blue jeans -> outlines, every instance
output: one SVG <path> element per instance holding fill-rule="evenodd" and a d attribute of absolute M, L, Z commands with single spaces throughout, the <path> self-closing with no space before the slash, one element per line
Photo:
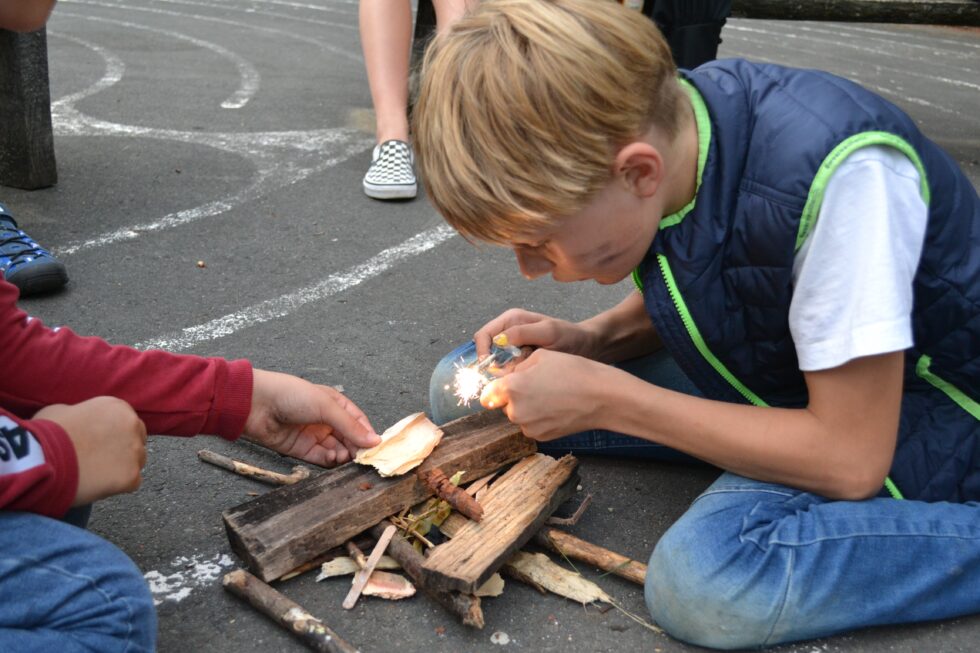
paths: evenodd
<path fill-rule="evenodd" d="M 723 649 L 757 648 L 830 635 L 862 627 L 949 618 L 980 612 L 980 503 L 921 502 L 878 497 L 863 501 L 837 501 L 791 488 L 724 473 L 659 540 L 650 558 L 644 596 L 652 618 L 674 637 L 701 646 Z M 631 437 L 605 431 L 590 431 L 556 440 L 541 449 L 553 452 L 594 453 L 665 459 L 690 459 L 674 450 Z M 437 365 L 430 386 L 430 406 L 438 424 L 479 408 L 464 410 L 441 393 L 450 380 L 454 363 L 472 356 L 472 344 L 458 348 Z M 622 366 L 643 379 L 675 390 L 698 394 L 673 361 L 663 351 Z"/>
<path fill-rule="evenodd" d="M 71 511 L 64 522 L 23 512 L 0 512 L 0 651 L 73 653 L 82 651 L 93 653 L 154 651 L 156 637 L 156 616 L 152 598 L 142 574 L 131 560 L 112 544 L 69 522 L 83 526 L 87 519 L 87 509 Z"/>

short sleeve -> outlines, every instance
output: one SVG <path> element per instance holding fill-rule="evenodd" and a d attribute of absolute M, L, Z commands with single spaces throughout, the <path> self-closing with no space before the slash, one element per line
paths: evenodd
<path fill-rule="evenodd" d="M 833 173 L 827 185 L 816 223 L 796 256 L 793 270 L 794 288 L 788 321 L 802 371 L 811 371 L 834 368 L 856 358 L 903 350 L 913 345 L 911 323 L 914 275 L 920 259 L 929 210 L 920 193 L 920 174 L 910 159 L 898 150 L 884 146 L 870 146 L 852 153 Z"/>

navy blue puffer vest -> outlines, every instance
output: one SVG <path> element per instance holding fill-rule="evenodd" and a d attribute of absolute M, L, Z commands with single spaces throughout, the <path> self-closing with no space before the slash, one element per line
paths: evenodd
<path fill-rule="evenodd" d="M 905 498 L 960 501 L 980 499 L 980 293 L 980 201 L 973 186 L 948 155 L 919 132 L 912 120 L 894 105 L 848 81 L 826 73 L 729 60 L 710 63 L 683 74 L 692 86 L 700 138 L 699 185 L 693 205 L 666 219 L 638 271 L 648 313 L 669 350 L 693 382 L 711 399 L 787 407 L 805 407 L 808 394 L 788 326 L 794 255 L 815 220 L 826 182 L 837 165 L 854 150 L 871 144 L 897 147 L 918 166 L 930 212 L 922 258 L 914 281 L 913 348 L 907 352 L 905 387 L 898 445 L 890 477 Z M 841 261 L 841 265 L 860 265 L 861 261 Z"/>

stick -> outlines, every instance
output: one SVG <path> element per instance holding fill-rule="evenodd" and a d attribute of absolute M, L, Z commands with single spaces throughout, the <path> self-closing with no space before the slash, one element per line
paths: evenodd
<path fill-rule="evenodd" d="M 479 503 L 463 489 L 453 484 L 438 467 L 424 471 L 418 472 L 420 479 L 440 498 L 448 502 L 452 508 L 464 515 L 477 522 L 481 521 L 483 517 L 483 509 Z"/>
<path fill-rule="evenodd" d="M 295 635 L 313 650 L 328 653 L 358 653 L 358 649 L 341 638 L 331 629 L 307 612 L 303 608 L 245 570 L 238 569 L 226 574 L 223 579 L 223 585 L 230 592 L 246 600 L 261 612 L 277 622 Z"/>
<path fill-rule="evenodd" d="M 412 579 L 417 586 L 431 598 L 461 619 L 463 624 L 480 629 L 484 628 L 484 618 L 479 597 L 454 591 L 437 591 L 429 588 L 425 571 L 423 570 L 424 558 L 406 539 L 396 534 L 392 539 L 388 548 L 389 555 L 399 562 L 403 569 Z M 371 534 L 379 538 L 390 524 L 386 519 L 371 529 Z"/>
<path fill-rule="evenodd" d="M 360 569 L 364 569 L 368 563 L 367 559 L 357 544 L 352 541 L 348 541 L 345 545 L 350 556 L 358 567 Z"/>
<path fill-rule="evenodd" d="M 244 476 L 275 485 L 290 485 L 310 477 L 310 470 L 304 466 L 298 465 L 294 466 L 292 473 L 287 475 L 263 469 L 247 463 L 235 460 L 212 451 L 204 449 L 197 452 L 201 460 Z"/>
<path fill-rule="evenodd" d="M 331 549 L 325 553 L 293 569 L 277 579 L 277 581 L 285 581 L 293 578 L 313 569 L 318 568 L 324 563 L 344 554 L 338 548 Z M 374 539 L 367 537 L 359 537 L 357 541 L 351 540 L 350 544 L 359 547 L 363 546 L 366 547 L 374 545 Z"/>
<path fill-rule="evenodd" d="M 555 517 L 553 516 L 548 518 L 545 523 L 546 525 L 565 526 L 572 526 L 577 524 L 584 512 L 589 506 L 591 504 L 592 494 L 588 494 L 575 511 L 574 514 L 567 518 Z"/>
<path fill-rule="evenodd" d="M 647 566 L 632 559 L 553 528 L 544 527 L 535 534 L 534 538 L 537 543 L 567 557 L 582 561 L 636 583 L 642 586 L 645 582 Z"/>
<path fill-rule="evenodd" d="M 379 537 L 377 542 L 369 558 L 355 577 L 351 588 L 347 596 L 342 604 L 344 608 L 349 610 L 353 608 L 356 602 L 392 538 L 398 530 L 394 525 L 389 525 Z M 356 558 L 354 560 L 360 564 L 360 560 Z M 354 547 L 354 551 L 359 551 Z"/>

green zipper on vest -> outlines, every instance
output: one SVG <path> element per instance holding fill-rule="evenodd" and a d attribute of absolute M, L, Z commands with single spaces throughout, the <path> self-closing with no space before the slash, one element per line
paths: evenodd
<path fill-rule="evenodd" d="M 683 323 L 696 348 L 705 360 L 735 389 L 753 405 L 761 407 L 769 407 L 767 403 L 737 379 L 717 357 L 711 352 L 700 333 L 677 287 L 668 262 L 665 255 L 658 254 L 657 259 L 670 296 Z M 885 477 L 884 486 L 892 497 L 896 499 L 904 498 L 897 486 L 889 477 Z"/>
<path fill-rule="evenodd" d="M 677 287 L 666 257 L 662 254 L 658 254 L 657 259 L 669 293 L 682 321 L 696 348 L 705 360 L 732 386 L 751 403 L 757 406 L 767 406 L 769 405 L 738 380 L 710 350 L 701 335 Z"/>

